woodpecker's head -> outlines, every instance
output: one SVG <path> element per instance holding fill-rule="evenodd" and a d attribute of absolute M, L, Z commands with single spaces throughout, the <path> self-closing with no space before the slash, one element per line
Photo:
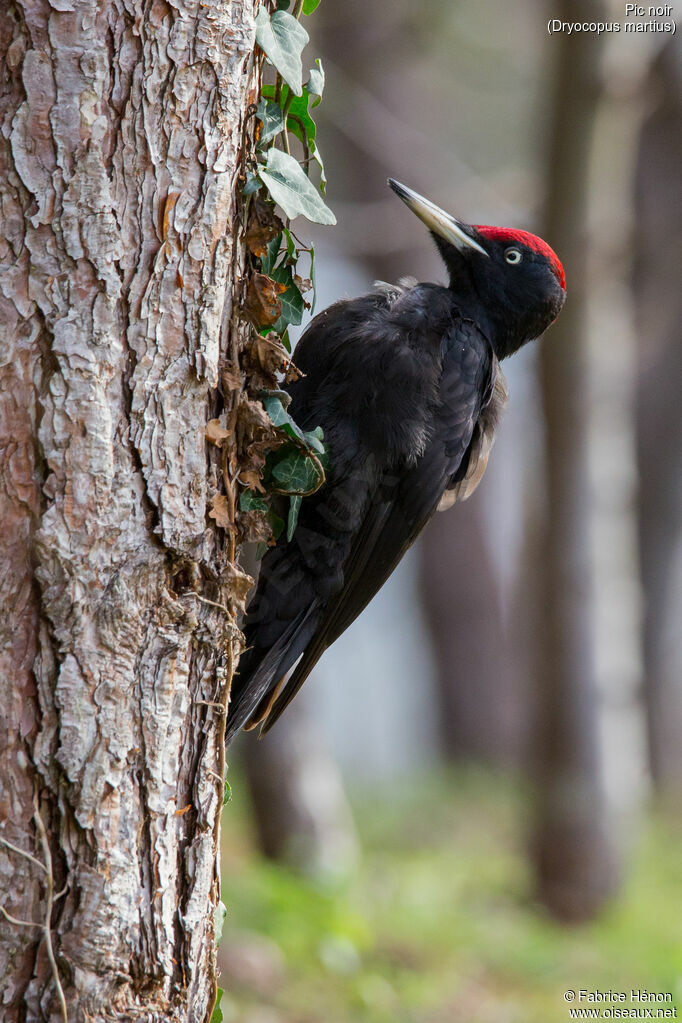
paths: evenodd
<path fill-rule="evenodd" d="M 558 257 L 543 240 L 525 231 L 462 223 L 417 193 L 389 178 L 390 187 L 430 230 L 448 270 L 451 288 L 462 302 L 464 312 L 483 320 L 499 358 L 511 354 L 528 341 L 537 337 L 557 318 L 565 299 L 565 274 Z"/>

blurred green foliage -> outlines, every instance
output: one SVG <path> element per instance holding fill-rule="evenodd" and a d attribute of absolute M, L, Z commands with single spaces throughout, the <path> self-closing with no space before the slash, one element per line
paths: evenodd
<path fill-rule="evenodd" d="M 223 952 L 228 969 L 232 953 L 264 936 L 283 959 L 279 978 L 253 985 L 225 971 L 220 979 L 225 991 L 222 1006 L 226 1023 L 509 1023 L 552 1023 L 570 1018 L 562 995 L 567 988 L 667 991 L 682 1006 L 682 934 L 678 918 L 682 895 L 682 825 L 652 815 L 632 846 L 632 866 L 623 895 L 596 924 L 565 928 L 550 920 L 533 900 L 524 846 L 529 798 L 506 779 L 465 772 L 430 778 L 390 792 L 374 792 L 355 806 L 364 855 L 354 875 L 342 884 L 305 879 L 258 857 L 251 847 L 244 785 L 237 780 L 225 822 L 223 898 L 228 907 Z"/>

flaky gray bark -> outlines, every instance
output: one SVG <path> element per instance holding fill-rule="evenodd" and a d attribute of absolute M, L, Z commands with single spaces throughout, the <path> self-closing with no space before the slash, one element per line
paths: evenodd
<path fill-rule="evenodd" d="M 0 237 L 0 321 L 2 325 L 0 440 L 2 639 L 0 766 L 0 905 L 16 920 L 43 922 L 51 880 L 56 897 L 49 930 L 0 921 L 0 1014 L 6 1022 L 62 1019 L 57 978 L 64 990 L 70 1020 L 202 1020 L 210 1010 L 215 987 L 213 910 L 220 898 L 215 848 L 223 793 L 223 707 L 233 654 L 229 550 L 207 525 L 206 501 L 217 488 L 217 468 L 208 472 L 204 424 L 215 413 L 220 370 L 237 330 L 231 297 L 240 252 L 233 235 L 245 113 L 255 94 L 254 1 L 125 0 L 21 0 L 0 18 Z"/>

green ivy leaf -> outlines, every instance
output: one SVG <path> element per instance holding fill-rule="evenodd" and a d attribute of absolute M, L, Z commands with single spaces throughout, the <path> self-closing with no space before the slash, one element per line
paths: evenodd
<path fill-rule="evenodd" d="M 261 145 L 266 143 L 275 136 L 284 130 L 284 117 L 282 109 L 279 105 L 264 98 L 262 98 L 257 108 L 256 115 L 261 121 L 263 126 L 259 141 Z"/>
<path fill-rule="evenodd" d="M 302 10 L 305 15 L 311 15 L 315 10 L 318 6 L 321 0 L 304 0 L 303 6 Z"/>
<path fill-rule="evenodd" d="M 292 96 L 288 106 L 287 130 L 307 145 L 312 156 L 320 168 L 320 188 L 323 195 L 326 190 L 327 181 L 322 158 L 316 141 L 316 125 L 309 112 L 309 99 L 315 94 L 305 85 L 301 96 Z M 273 102 L 275 90 L 273 85 L 265 85 L 262 90 L 262 95 Z M 290 92 L 286 85 L 282 90 L 280 98 L 281 107 L 286 107 Z M 318 94 L 310 107 L 315 107 L 321 101 Z M 320 65 L 320 72 L 323 73 Z"/>
<path fill-rule="evenodd" d="M 265 489 L 289 495 L 290 499 L 286 525 L 263 497 L 248 491 L 241 493 L 239 501 L 240 508 L 245 511 L 253 509 L 267 510 L 274 539 L 277 540 L 285 529 L 289 542 L 297 526 L 302 496 L 318 488 L 324 483 L 329 460 L 323 441 L 323 432 L 320 426 L 310 431 L 303 431 L 286 411 L 291 397 L 284 391 L 265 391 L 259 394 L 264 407 L 275 427 L 288 435 L 292 439 L 267 455 L 263 479 Z M 259 544 L 256 553 L 261 558 L 267 549 L 267 544 Z"/>
<path fill-rule="evenodd" d="M 312 317 L 314 313 L 316 301 L 316 288 L 315 265 L 315 252 L 314 247 L 311 243 L 309 251 L 310 259 L 310 278 L 312 285 L 312 299 L 310 312 Z"/>
<path fill-rule="evenodd" d="M 298 517 L 302 501 L 303 500 L 301 496 L 291 496 L 289 504 L 289 510 L 287 524 L 287 541 L 291 543 L 298 521 Z"/>
<path fill-rule="evenodd" d="M 301 323 L 305 304 L 302 294 L 294 282 L 292 267 L 288 265 L 283 265 L 274 269 L 270 275 L 272 279 L 286 286 L 286 290 L 278 295 L 281 306 L 281 315 L 271 328 L 275 332 L 280 334 L 290 324 L 297 325 Z"/>
<path fill-rule="evenodd" d="M 272 477 L 277 483 L 280 490 L 295 496 L 306 493 L 321 485 L 322 481 L 318 466 L 300 450 L 296 449 L 289 452 L 274 465 L 271 471 Z"/>
<path fill-rule="evenodd" d="M 239 506 L 241 511 L 247 512 L 252 510 L 263 511 L 268 511 L 268 506 L 263 497 L 258 495 L 255 491 L 249 490 L 243 490 L 239 497 Z"/>
<path fill-rule="evenodd" d="M 262 183 L 257 175 L 250 171 L 248 171 L 246 175 L 246 182 L 243 191 L 243 195 L 248 195 L 258 191 L 262 187 Z"/>
<path fill-rule="evenodd" d="M 289 108 L 289 115 L 287 121 L 287 129 L 301 141 L 305 141 L 313 158 L 320 168 L 321 178 L 320 185 L 321 191 L 325 193 L 327 181 L 322 158 L 316 141 L 316 125 L 309 111 L 309 101 L 311 96 L 306 85 L 303 90 L 302 96 L 292 98 Z M 313 108 L 319 101 L 319 96 L 316 102 L 311 103 Z"/>
<path fill-rule="evenodd" d="M 307 445 L 318 453 L 321 457 L 326 457 L 326 449 L 323 442 L 324 435 L 322 427 L 318 426 L 311 431 L 304 431 L 303 435 Z"/>
<path fill-rule="evenodd" d="M 271 508 L 269 514 L 269 519 L 273 537 L 276 541 L 280 536 L 285 528 L 285 524 L 282 518 L 275 513 Z"/>
<path fill-rule="evenodd" d="M 223 1013 L 220 1004 L 224 992 L 222 988 L 218 987 L 217 992 L 216 1002 L 211 1016 L 210 1023 L 223 1023 L 224 1019 Z"/>
<path fill-rule="evenodd" d="M 289 107 L 289 113 L 287 127 L 300 141 L 306 141 L 311 150 L 315 148 L 316 137 L 316 125 L 309 113 L 308 107 L 310 96 L 305 86 L 300 97 L 292 97 Z"/>
<path fill-rule="evenodd" d="M 288 413 L 286 406 L 290 400 L 288 393 L 280 391 L 272 391 L 268 392 L 261 392 L 261 401 L 268 415 L 275 426 L 283 430 L 306 447 L 311 449 L 318 454 L 322 463 L 327 457 L 326 449 L 323 442 L 324 435 L 321 427 L 317 427 L 311 431 L 305 431 L 300 428 Z"/>
<path fill-rule="evenodd" d="M 266 245 L 266 252 L 265 256 L 260 257 L 260 262 L 261 270 L 265 275 L 270 275 L 274 269 L 278 260 L 280 247 L 282 238 L 281 232 Z"/>
<path fill-rule="evenodd" d="M 283 232 L 286 239 L 287 245 L 286 252 L 287 250 L 287 258 L 290 262 L 294 256 L 296 249 L 295 243 L 291 231 L 285 227 Z"/>
<path fill-rule="evenodd" d="M 297 161 L 289 154 L 277 149 L 271 148 L 268 152 L 267 165 L 260 167 L 260 176 L 275 201 L 290 220 L 302 214 L 312 222 L 330 225 L 337 223 L 333 213 L 327 206 L 317 190 L 307 177 Z"/>
<path fill-rule="evenodd" d="M 327 180 L 324 166 L 321 155 L 316 144 L 312 151 L 312 155 L 320 169 L 320 190 L 324 195 L 326 192 Z"/>
<path fill-rule="evenodd" d="M 306 87 L 309 93 L 316 97 L 311 106 L 316 107 L 321 101 L 325 83 L 325 73 L 320 58 L 317 58 L 315 62 L 317 67 L 311 69 L 309 79 Z"/>
<path fill-rule="evenodd" d="M 219 946 L 221 940 L 224 923 L 227 913 L 227 908 L 223 902 L 219 901 L 214 911 L 214 931 L 216 947 Z"/>
<path fill-rule="evenodd" d="M 282 344 L 288 353 L 292 352 L 291 344 L 288 332 L 288 329 L 285 329 L 280 338 Z"/>
<path fill-rule="evenodd" d="M 275 11 L 270 19 L 265 7 L 261 6 L 256 17 L 256 41 L 285 81 L 296 95 L 302 95 L 302 65 L 301 54 L 309 39 L 308 33 L 292 15 L 282 10 Z"/>
<path fill-rule="evenodd" d="M 275 427 L 292 427 L 296 425 L 286 411 L 285 405 L 279 396 L 287 392 L 261 392 L 260 396 L 262 404 Z M 290 428 L 289 432 L 293 435 L 293 431 Z"/>
<path fill-rule="evenodd" d="M 271 392 L 263 395 L 261 398 L 262 403 L 268 415 L 275 426 L 282 429 L 290 436 L 297 439 L 304 445 L 309 445 L 306 433 L 298 426 L 288 413 L 282 401 L 277 392 Z"/>

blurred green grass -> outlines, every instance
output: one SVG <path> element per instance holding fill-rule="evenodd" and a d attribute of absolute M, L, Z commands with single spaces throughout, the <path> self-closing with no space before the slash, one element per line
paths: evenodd
<path fill-rule="evenodd" d="M 630 991 L 631 987 L 672 993 L 675 1004 L 682 1007 L 682 823 L 653 812 L 622 840 L 628 850 L 626 876 L 619 896 L 597 922 L 565 928 L 552 921 L 533 899 L 532 878 L 524 848 L 530 827 L 528 795 L 507 779 L 474 771 L 459 771 L 415 780 L 398 788 L 374 790 L 353 802 L 363 855 L 351 877 L 341 883 L 306 879 L 257 855 L 252 846 L 245 783 L 237 777 L 223 823 L 223 899 L 229 909 L 223 933 L 223 1010 L 226 1023 L 553 1023 L 570 1019 L 563 995 L 567 988 Z"/>

